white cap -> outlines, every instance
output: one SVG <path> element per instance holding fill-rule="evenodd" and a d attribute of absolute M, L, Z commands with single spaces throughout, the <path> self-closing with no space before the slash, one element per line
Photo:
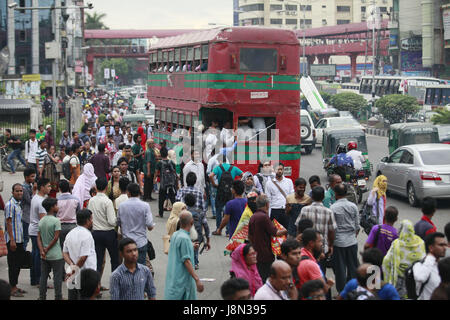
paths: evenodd
<path fill-rule="evenodd" d="M 46 128 L 47 129 L 51 128 L 51 125 L 47 125 Z"/>

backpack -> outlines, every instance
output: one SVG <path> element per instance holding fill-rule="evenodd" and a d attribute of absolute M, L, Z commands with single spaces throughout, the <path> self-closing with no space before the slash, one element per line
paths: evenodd
<path fill-rule="evenodd" d="M 262 174 L 257 173 L 259 174 L 256 174 L 256 176 L 258 179 L 262 188 L 263 192 L 265 192 L 264 182 L 264 178 L 260 175 Z"/>
<path fill-rule="evenodd" d="M 414 275 L 413 268 L 416 263 L 424 263 L 425 259 L 424 257 L 423 259 L 415 261 L 413 264 L 406 269 L 404 274 L 406 293 L 407 291 L 407 296 L 409 300 L 417 300 L 419 296 L 423 293 L 424 288 L 430 279 L 431 275 L 431 273 L 427 280 L 423 283 L 420 289 L 419 294 L 417 294 L 416 285 L 416 281 L 414 277 Z"/>
<path fill-rule="evenodd" d="M 373 227 L 374 226 L 378 224 L 378 217 L 374 217 L 372 214 L 372 206 L 367 203 L 367 201 L 365 201 L 359 213 L 360 215 L 360 225 L 363 229 L 366 234 L 369 235 Z"/>
<path fill-rule="evenodd" d="M 70 167 L 70 163 L 71 159 L 75 157 L 76 156 L 72 156 L 67 162 L 63 162 L 62 167 L 63 177 L 64 175 L 65 179 L 70 180 L 72 175 Z"/>
<path fill-rule="evenodd" d="M 170 187 L 175 188 L 176 184 L 176 174 L 174 170 L 173 166 L 170 160 L 162 160 L 161 163 L 161 179 L 160 184 L 161 188 L 165 190 Z"/>
<path fill-rule="evenodd" d="M 231 174 L 231 171 L 233 167 L 234 166 L 230 165 L 230 168 L 226 171 L 221 163 L 220 166 L 222 173 L 217 190 L 217 200 L 221 202 L 221 203 L 225 203 L 231 200 L 233 197 L 231 189 L 232 189 L 233 181 L 234 180 Z"/>

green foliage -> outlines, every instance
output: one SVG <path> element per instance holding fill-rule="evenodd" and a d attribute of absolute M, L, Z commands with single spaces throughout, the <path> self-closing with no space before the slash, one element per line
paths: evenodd
<path fill-rule="evenodd" d="M 331 95 L 330 104 L 334 107 L 340 111 L 349 111 L 356 116 L 359 111 L 367 105 L 367 101 L 360 95 L 355 93 L 349 92 L 345 92 L 343 93 L 336 94 L 332 96 Z"/>
<path fill-rule="evenodd" d="M 105 68 L 114 69 L 117 76 L 122 77 L 127 76 L 130 71 L 128 59 L 118 58 L 114 58 L 110 59 L 105 59 L 101 62 L 100 67 L 95 75 L 95 79 L 96 83 L 103 83 L 104 79 L 104 70 Z"/>
<path fill-rule="evenodd" d="M 85 29 L 101 29 L 105 30 L 110 29 L 101 21 L 106 17 L 106 13 L 101 13 L 99 14 L 95 12 L 91 15 L 90 13 L 85 12 Z"/>
<path fill-rule="evenodd" d="M 321 90 L 319 90 L 319 94 L 321 95 L 323 99 L 326 104 L 329 104 L 332 97 L 332 94 L 329 93 L 325 91 Z"/>
<path fill-rule="evenodd" d="M 431 120 L 433 123 L 434 124 L 450 124 L 450 110 L 445 109 L 441 108 L 441 109 L 434 110 L 438 113 L 432 117 Z"/>
<path fill-rule="evenodd" d="M 420 110 L 420 107 L 415 97 L 405 95 L 397 94 L 393 94 L 389 95 L 386 95 L 376 101 L 375 106 L 383 116 L 384 118 L 389 120 L 391 124 L 401 122 L 402 119 L 406 119 L 407 116 L 414 114 Z"/>

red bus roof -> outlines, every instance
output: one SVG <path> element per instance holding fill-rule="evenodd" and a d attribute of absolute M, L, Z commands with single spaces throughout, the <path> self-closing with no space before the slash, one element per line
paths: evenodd
<path fill-rule="evenodd" d="M 188 45 L 192 45 L 209 42 L 220 42 L 225 41 L 253 43 L 290 44 L 298 45 L 298 39 L 293 31 L 280 29 L 260 27 L 229 27 L 225 28 L 218 28 L 191 33 L 187 33 L 172 37 L 163 38 L 159 40 L 157 44 L 153 45 L 150 51 L 157 49 L 176 47 Z"/>

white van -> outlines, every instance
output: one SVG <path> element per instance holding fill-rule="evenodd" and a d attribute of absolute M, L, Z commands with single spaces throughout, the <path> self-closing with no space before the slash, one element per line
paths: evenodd
<path fill-rule="evenodd" d="M 315 148 L 316 140 L 316 133 L 315 129 L 314 124 L 308 111 L 303 109 L 301 109 L 301 147 L 305 149 L 306 154 L 311 154 L 314 148 Z"/>

